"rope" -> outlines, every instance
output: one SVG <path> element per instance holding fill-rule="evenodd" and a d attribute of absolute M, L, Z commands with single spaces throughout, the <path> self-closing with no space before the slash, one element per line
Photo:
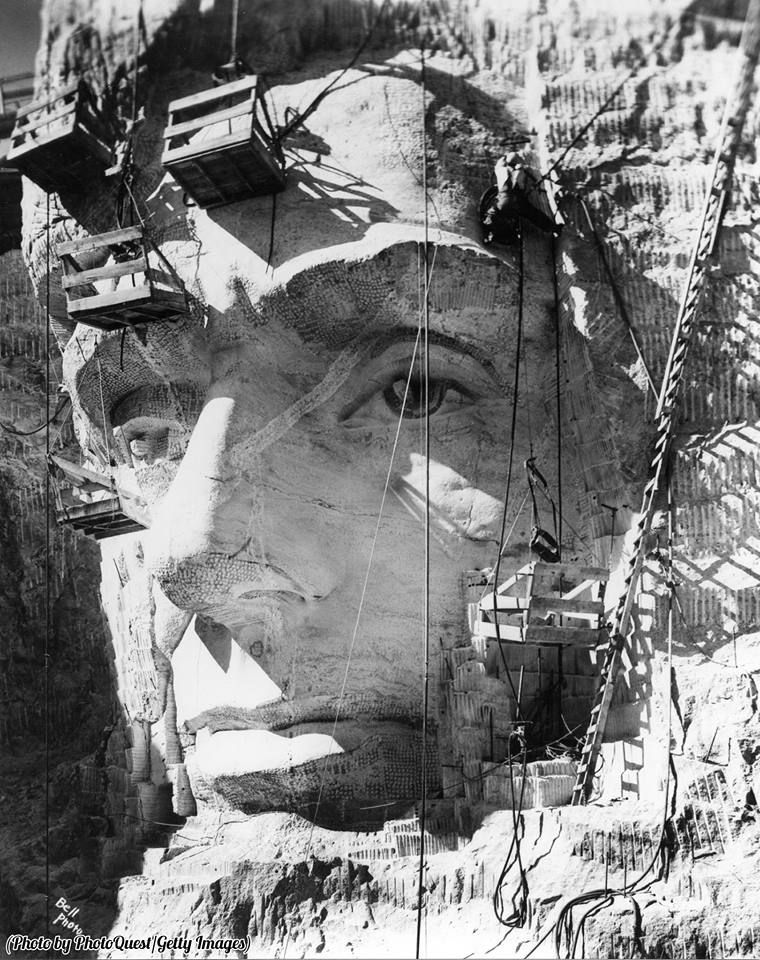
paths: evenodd
<path fill-rule="evenodd" d="M 238 21 L 239 15 L 239 0 L 233 0 L 231 30 L 231 61 L 234 62 L 237 58 Z"/>
<path fill-rule="evenodd" d="M 272 203 L 270 219 L 269 241 L 266 265 L 267 272 L 271 267 L 275 241 L 276 215 L 276 204 L 277 192 L 271 193 L 272 199 Z"/>
<path fill-rule="evenodd" d="M 506 677 L 515 701 L 517 720 L 521 719 L 521 700 L 514 685 L 501 642 L 498 614 L 498 588 L 503 547 L 505 536 L 506 520 L 510 498 L 515 445 L 520 376 L 520 368 L 523 326 L 524 274 L 524 248 L 521 230 L 518 225 L 519 237 L 518 323 L 516 342 L 513 399 L 513 406 L 510 433 L 510 448 L 499 542 L 499 550 L 494 570 L 493 613 L 497 642 Z"/>
<path fill-rule="evenodd" d="M 529 890 L 526 873 L 521 856 L 521 843 L 524 838 L 525 827 L 522 813 L 527 775 L 527 745 L 524 739 L 520 736 L 521 750 L 523 758 L 520 794 L 517 809 L 514 805 L 514 775 L 510 737 L 507 743 L 507 763 L 509 772 L 512 803 L 511 809 L 513 828 L 510 844 L 492 899 L 496 919 L 503 925 L 511 928 L 524 927 L 527 918 Z M 512 913 L 504 916 L 504 899 L 502 890 L 506 877 L 514 865 L 517 865 L 520 874 L 517 891 L 511 896 Z"/>
<path fill-rule="evenodd" d="M 376 17 L 358 48 L 349 62 L 332 81 L 327 84 L 314 98 L 304 111 L 296 113 L 292 120 L 280 131 L 277 137 L 279 143 L 294 130 L 305 122 L 331 90 L 356 63 L 369 42 L 390 0 L 383 0 Z"/>
<path fill-rule="evenodd" d="M 514 808 L 514 775 L 512 761 L 512 737 L 508 740 L 507 749 L 512 801 L 513 832 L 511 841 L 493 897 L 493 908 L 497 919 L 501 924 L 511 927 L 523 926 L 527 917 L 529 891 L 526 872 L 522 861 L 520 829 L 524 829 L 524 822 L 521 817 L 526 779 L 527 746 L 522 736 L 519 735 L 523 757 L 523 773 L 518 807 Z M 510 451 L 508 461 L 507 478 L 499 542 L 500 546 L 494 571 L 493 612 L 497 643 L 506 677 L 515 701 L 515 713 L 518 723 L 523 720 L 521 697 L 522 690 L 518 693 L 515 688 L 501 641 L 498 613 L 498 588 L 500 568 L 505 535 L 506 521 L 510 497 L 515 445 L 523 332 L 524 296 L 524 245 L 521 229 L 519 239 L 518 325 L 516 343 L 513 407 L 510 434 Z M 520 874 L 517 891 L 511 898 L 513 911 L 505 917 L 502 888 L 507 875 L 516 863 Z"/>
<path fill-rule="evenodd" d="M 331 737 L 334 739 L 341 713 L 353 653 L 357 639 L 376 548 L 382 518 L 391 482 L 392 471 L 401 431 L 405 416 L 405 412 L 423 330 L 419 326 L 415 341 L 406 382 L 389 463 L 371 545 L 367 568 L 363 582 L 356 616 L 331 733 Z M 310 858 L 314 831 L 323 793 L 328 761 L 331 754 L 326 754 L 323 763 L 317 799 L 314 809 L 307 845 L 306 862 Z M 290 936 L 288 928 L 282 957 L 286 957 Z"/>
<path fill-rule="evenodd" d="M 646 376 L 648 384 L 655 398 L 658 398 L 658 391 L 638 340 L 634 326 L 629 317 L 626 305 L 620 292 L 606 254 L 603 241 L 591 217 L 587 204 L 583 198 L 579 198 L 579 202 L 591 231 L 617 307 L 621 317 L 629 333 L 635 350 Z"/>
<path fill-rule="evenodd" d="M 555 531 L 558 548 L 558 556 L 560 563 L 562 558 L 562 531 L 563 511 L 562 488 L 562 417 L 560 372 L 561 335 L 560 322 L 561 316 L 557 261 L 558 238 L 552 235 L 552 265 L 555 323 L 555 378 L 556 400 L 557 444 L 557 484 L 558 514 Z"/>
<path fill-rule="evenodd" d="M 49 695 L 50 691 L 49 668 L 49 651 L 50 631 L 52 623 L 50 570 L 51 556 L 51 476 L 46 470 L 45 501 L 45 627 L 44 650 L 44 738 L 45 760 L 45 892 L 46 904 L 45 911 L 46 933 L 50 936 L 50 745 L 49 739 L 50 717 Z M 49 408 L 51 375 L 50 310 L 50 289 L 51 255 L 50 232 L 51 225 L 50 212 L 50 194 L 46 193 L 46 291 L 45 346 L 46 361 L 45 368 L 45 444 L 46 462 L 50 460 L 50 412 Z"/>
<path fill-rule="evenodd" d="M 426 134 L 426 107 L 425 102 L 426 82 L 424 48 L 422 48 L 421 73 L 422 178 L 424 229 L 423 257 L 424 261 L 424 296 L 422 302 L 423 353 L 424 440 L 425 472 L 424 591 L 423 604 L 423 663 L 421 777 L 420 842 L 415 959 L 419 959 L 422 921 L 422 896 L 424 875 L 425 835 L 427 808 L 427 780 L 426 776 L 430 657 L 429 643 L 430 623 L 430 420 L 429 397 L 430 376 L 429 361 L 429 226 L 428 220 Z"/>
<path fill-rule="evenodd" d="M 587 122 L 583 125 L 557 159 L 553 162 L 545 173 L 531 186 L 530 190 L 535 190 L 545 179 L 549 178 L 562 163 L 567 155 L 584 136 L 602 114 L 607 110 L 626 84 L 637 74 L 640 69 L 653 54 L 657 53 L 667 40 L 668 33 L 664 32 L 660 39 L 652 45 L 648 53 L 639 55 L 637 62 L 621 81 Z"/>
<path fill-rule="evenodd" d="M 510 540 L 515 527 L 521 515 L 530 493 L 526 492 L 513 520 L 509 531 L 505 539 L 500 548 L 500 554 L 503 554 Z M 480 599 L 481 600 L 488 591 L 489 586 L 495 583 L 494 575 L 496 570 L 492 569 L 486 580 Z"/>
<path fill-rule="evenodd" d="M 40 432 L 53 423 L 65 404 L 70 401 L 70 397 L 65 396 L 60 401 L 56 409 L 49 419 L 31 430 L 27 431 L 21 431 L 0 422 L 0 428 L 7 433 L 16 436 L 30 436 Z"/>
<path fill-rule="evenodd" d="M 135 177 L 135 166 L 133 153 L 134 133 L 137 122 L 138 112 L 138 81 L 140 46 L 141 36 L 145 29 L 142 5 L 142 0 L 140 0 L 135 26 L 134 49 L 134 67 L 132 84 L 131 115 L 119 185 L 116 197 L 116 218 L 119 229 L 124 226 L 125 216 L 128 212 L 131 226 L 135 215 L 142 226 L 143 224 L 131 187 Z"/>
<path fill-rule="evenodd" d="M 668 698 L 666 739 L 668 759 L 665 787 L 663 816 L 659 842 L 646 869 L 633 882 L 628 883 L 625 875 L 623 886 L 611 891 L 607 886 L 585 892 L 567 901 L 561 908 L 555 921 L 525 956 L 525 960 L 531 956 L 553 932 L 557 957 L 576 958 L 580 939 L 584 935 L 586 921 L 621 897 L 630 900 L 634 911 L 634 937 L 638 942 L 641 957 L 646 956 L 641 939 L 640 909 L 634 895 L 642 892 L 654 882 L 667 876 L 670 855 L 668 826 L 675 812 L 677 777 L 672 754 L 672 666 L 674 623 L 674 614 L 676 599 L 673 574 L 674 517 L 675 511 L 670 472 L 667 481 L 668 525 L 668 546 L 667 561 L 669 594 L 667 654 Z M 577 906 L 592 904 L 582 916 L 573 930 L 572 912 Z M 643 882 L 658 866 L 657 872 L 647 883 Z M 565 955 L 563 948 L 563 940 L 568 949 Z"/>
<path fill-rule="evenodd" d="M 109 432 L 106 417 L 104 399 L 102 369 L 99 355 L 96 351 L 95 357 L 97 362 L 98 373 L 99 389 L 100 396 L 103 431 L 106 447 L 107 460 L 109 467 L 112 465 L 109 440 L 108 435 Z"/>

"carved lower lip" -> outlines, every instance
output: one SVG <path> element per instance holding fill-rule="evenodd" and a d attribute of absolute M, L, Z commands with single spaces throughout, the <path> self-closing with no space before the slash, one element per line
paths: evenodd
<path fill-rule="evenodd" d="M 390 702 L 378 698 L 375 702 L 358 707 L 349 701 L 338 707 L 338 698 L 316 697 L 304 700 L 283 701 L 248 709 L 221 705 L 204 712 L 184 723 L 189 732 L 196 732 L 206 726 L 210 732 L 229 730 L 259 730 L 284 734 L 307 725 L 324 725 L 325 730 L 335 725 L 337 715 L 338 725 L 352 723 L 364 726 L 368 731 L 386 724 L 399 724 L 416 729 L 421 725 L 421 711 L 419 705 L 402 701 Z"/>
<path fill-rule="evenodd" d="M 338 728 L 318 725 L 309 725 L 312 729 L 304 730 L 293 737 L 264 730 L 225 730 L 214 733 L 207 729 L 199 732 L 194 756 L 199 768 L 205 776 L 234 778 L 258 773 L 295 770 L 314 761 L 325 760 L 329 757 L 340 757 L 341 775 L 345 776 L 351 766 L 361 762 L 368 748 L 372 749 L 389 737 L 394 744 L 417 742 L 420 733 L 398 724 L 381 724 L 371 730 L 353 729 L 348 737 L 339 724 Z"/>

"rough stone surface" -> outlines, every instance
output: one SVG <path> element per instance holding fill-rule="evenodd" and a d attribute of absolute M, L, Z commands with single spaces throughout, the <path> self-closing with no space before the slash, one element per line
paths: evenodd
<path fill-rule="evenodd" d="M 493 565 L 502 522 L 510 533 L 499 571 L 503 581 L 529 560 L 530 492 L 522 463 L 532 455 L 555 496 L 562 483 L 563 557 L 610 567 L 607 608 L 614 606 L 645 476 L 655 403 L 649 379 L 660 384 L 734 66 L 744 4 L 695 2 L 469 4 L 241 3 L 239 53 L 268 75 L 274 122 L 284 124 L 309 103 L 315 106 L 284 142 L 285 192 L 202 211 L 179 191 L 159 164 L 168 101 L 208 86 L 210 69 L 228 54 L 228 3 L 143 3 L 144 22 L 135 29 L 137 10 L 101 0 L 58 0 L 44 4 L 39 91 L 82 76 L 99 97 L 119 140 L 131 117 L 135 79 L 144 118 L 133 141 L 138 176 L 132 186 L 152 237 L 190 294 L 188 314 L 177 322 L 106 335 L 68 322 L 59 269 L 47 270 L 46 222 L 54 242 L 114 229 L 115 180 L 51 198 L 26 183 L 24 257 L 53 323 L 83 462 L 138 491 L 152 518 L 146 534 L 104 541 L 99 575 L 121 714 L 98 744 L 96 706 L 82 711 L 90 718 L 76 744 L 92 746 L 92 761 L 76 765 L 97 803 L 88 821 L 80 807 L 57 821 L 48 838 L 88 933 L 251 938 L 248 956 L 413 956 L 421 824 L 419 798 L 427 790 L 426 855 L 423 896 L 427 956 L 554 954 L 552 929 L 568 896 L 591 888 L 625 890 L 558 945 L 580 956 L 755 956 L 760 930 L 757 903 L 757 107 L 750 109 L 688 373 L 672 472 L 678 601 L 671 656 L 664 512 L 649 542 L 634 629 L 608 727 L 594 804 L 567 808 L 596 657 L 571 649 L 539 663 L 535 649 L 506 652 L 517 697 L 491 648 L 470 640 L 467 607 L 482 592 Z M 482 244 L 476 216 L 496 159 L 528 136 L 522 156 L 536 172 L 556 162 L 566 225 L 557 246 L 534 226 L 519 247 Z M 43 849 L 15 845 L 11 870 L 2 870 L 8 926 L 38 931 L 44 923 Z M 427 239 L 433 407 L 427 460 L 422 417 L 403 417 L 396 433 L 408 370 L 415 351 Z M 511 837 L 519 835 L 527 883 L 523 926 L 504 928 L 494 918 L 490 898 L 501 883 L 507 911 L 519 890 L 516 867 L 499 879 Z M 425 733 L 422 728 L 422 594 L 425 589 L 424 498 L 429 486 L 431 675 Z M 88 855 L 97 894 L 107 901 L 107 876 L 122 875 L 114 916 L 86 907 L 81 860 Z M 0 594 L 13 649 L 24 649 L 15 561 Z M 510 765 L 519 700 L 532 711 L 528 741 L 535 752 Z M 0 527 L 4 557 L 23 557 L 24 525 Z M 24 348 L 11 343 L 3 390 L 18 390 Z M 61 552 L 62 594 L 70 604 L 79 552 Z M 11 735 L 40 732 L 17 706 L 1 714 Z M 10 412 L 18 429 L 39 414 L 21 395 Z M 79 668 L 55 670 L 56 683 L 81 684 Z M 501 517 L 508 458 L 515 461 L 507 512 Z M 522 303 L 521 378 L 515 378 L 518 312 Z M 98 821 L 101 839 L 88 847 L 82 824 Z M 72 723 L 73 697 L 59 708 L 61 731 Z M 20 769 L 19 788 L 40 792 L 37 778 Z M 29 487 L 14 458 L 11 491 Z M 537 497 L 543 527 L 550 524 L 551 506 Z M 420 412 L 419 380 L 405 400 Z M 148 842 L 141 869 L 128 858 Z M 14 665 L 24 690 L 33 678 Z"/>

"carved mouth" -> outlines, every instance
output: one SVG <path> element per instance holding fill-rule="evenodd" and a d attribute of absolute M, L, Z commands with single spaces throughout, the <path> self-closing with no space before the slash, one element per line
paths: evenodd
<path fill-rule="evenodd" d="M 402 815 L 420 795 L 423 774 L 421 733 L 395 724 L 381 724 L 381 729 L 351 743 L 341 743 L 341 738 L 314 732 L 291 738 L 264 731 L 223 731 L 213 734 L 206 730 L 199 734 L 196 748 L 187 756 L 195 797 L 217 795 L 232 807 L 251 813 L 273 810 L 291 810 L 334 829 L 345 829 L 349 823 L 383 822 L 392 809 Z M 440 787 L 437 744 L 432 736 L 427 749 L 424 775 L 432 796 Z"/>
<path fill-rule="evenodd" d="M 313 697 L 300 700 L 276 701 L 253 708 L 218 706 L 205 711 L 185 722 L 185 728 L 193 734 L 205 726 L 211 733 L 234 730 L 255 730 L 296 735 L 319 724 L 319 729 L 329 733 L 338 715 L 338 728 L 349 723 L 359 725 L 366 731 L 381 725 L 393 724 L 415 729 L 421 727 L 421 714 L 419 705 L 399 700 L 361 695 L 349 695 L 340 702 L 338 697 Z"/>

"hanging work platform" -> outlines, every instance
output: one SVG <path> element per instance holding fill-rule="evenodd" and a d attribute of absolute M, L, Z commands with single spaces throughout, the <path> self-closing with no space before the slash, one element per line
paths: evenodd
<path fill-rule="evenodd" d="M 0 157 L 0 254 L 21 246 L 21 237 L 22 215 L 21 207 L 22 191 L 20 171 L 6 166 L 4 160 Z"/>
<path fill-rule="evenodd" d="M 177 318 L 186 312 L 188 303 L 181 283 L 159 251 L 149 242 L 141 227 L 133 226 L 60 244 L 56 248 L 64 270 L 62 284 L 66 294 L 69 318 L 106 331 L 143 323 Z M 102 266 L 91 268 L 82 267 L 76 258 L 84 256 L 89 263 L 99 259 L 105 261 Z"/>
<path fill-rule="evenodd" d="M 56 519 L 60 525 L 69 527 L 97 540 L 139 531 L 145 529 L 144 525 L 136 521 L 124 512 L 121 499 L 117 494 L 90 503 L 80 502 L 63 502 L 61 507 L 56 511 Z"/>
<path fill-rule="evenodd" d="M 55 490 L 57 522 L 92 537 L 97 540 L 147 529 L 146 512 L 137 499 L 118 490 L 112 477 L 70 462 L 58 456 L 50 455 L 50 470 Z"/>
<path fill-rule="evenodd" d="M 604 624 L 603 592 L 608 578 L 608 569 L 572 563 L 547 563 L 536 561 L 526 565 L 492 592 L 485 594 L 480 601 L 469 605 L 470 628 L 473 635 L 506 643 L 528 643 L 594 647 L 609 639 Z"/>
<path fill-rule="evenodd" d="M 100 177 L 112 161 L 110 137 L 105 123 L 86 84 L 79 81 L 41 100 L 34 101 L 18 110 L 7 159 L 9 163 L 47 192 L 58 192 L 65 190 L 81 192 L 89 186 L 93 177 Z"/>
<path fill-rule="evenodd" d="M 206 91 L 173 101 L 169 104 L 169 122 L 165 132 L 165 147 L 162 159 L 163 166 L 200 207 L 212 207 L 251 197 L 275 193 L 284 188 L 284 169 L 277 141 L 265 104 L 261 79 L 256 76 L 248 76 Z"/>

